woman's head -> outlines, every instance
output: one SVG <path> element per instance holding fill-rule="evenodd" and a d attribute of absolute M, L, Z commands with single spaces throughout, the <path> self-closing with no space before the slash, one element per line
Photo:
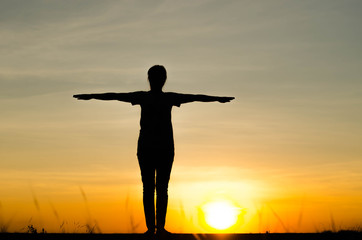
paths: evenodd
<path fill-rule="evenodd" d="M 161 91 L 166 81 L 167 77 L 167 73 L 165 67 L 161 65 L 153 65 L 148 71 L 148 79 L 150 84 L 151 90 L 157 91 Z"/>

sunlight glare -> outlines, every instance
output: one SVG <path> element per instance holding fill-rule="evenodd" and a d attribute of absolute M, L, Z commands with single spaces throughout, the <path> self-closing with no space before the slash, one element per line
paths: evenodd
<path fill-rule="evenodd" d="M 220 230 L 224 230 L 231 227 L 232 226 L 236 223 L 238 218 L 239 210 L 235 205 L 228 201 L 222 200 L 224 201 L 217 201 L 208 203 L 203 206 L 203 211 L 205 215 L 205 220 L 207 224 L 216 229 Z"/>

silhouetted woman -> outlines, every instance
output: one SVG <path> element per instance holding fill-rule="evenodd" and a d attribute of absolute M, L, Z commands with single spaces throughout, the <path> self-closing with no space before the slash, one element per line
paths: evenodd
<path fill-rule="evenodd" d="M 168 185 L 174 157 L 174 145 L 173 132 L 171 118 L 171 110 L 173 106 L 180 107 L 181 104 L 197 101 L 202 102 L 210 102 L 217 101 L 223 103 L 231 101 L 234 97 L 222 97 L 202 95 L 183 94 L 161 91 L 167 78 L 166 70 L 163 66 L 155 65 L 148 70 L 148 78 L 150 86 L 150 91 L 141 91 L 126 93 L 81 94 L 72 96 L 80 100 L 87 100 L 91 99 L 106 100 L 115 100 L 129 102 L 133 105 L 140 105 L 141 109 L 140 132 L 138 142 L 137 154 L 143 183 L 143 200 L 146 223 L 148 230 L 145 235 L 153 236 L 156 227 L 157 229 L 156 235 L 163 236 L 170 233 L 164 229 L 168 198 Z M 155 214 L 154 193 L 155 189 L 157 194 L 156 211 L 156 218 Z M 157 221 L 157 225 L 155 225 L 155 217 Z"/>

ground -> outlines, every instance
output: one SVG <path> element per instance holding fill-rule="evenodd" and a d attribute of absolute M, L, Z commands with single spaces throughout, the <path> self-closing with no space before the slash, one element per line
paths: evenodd
<path fill-rule="evenodd" d="M 320 233 L 286 233 L 280 234 L 276 233 L 264 234 L 174 234 L 166 240 L 358 240 L 362 239 L 362 232 L 355 232 L 345 231 L 347 232 L 330 233 L 332 232 Z M 118 240 L 146 240 L 142 234 L 35 234 L 13 233 L 2 233 L 0 236 L 0 240 L 21 240 L 25 239 L 64 240 Z"/>

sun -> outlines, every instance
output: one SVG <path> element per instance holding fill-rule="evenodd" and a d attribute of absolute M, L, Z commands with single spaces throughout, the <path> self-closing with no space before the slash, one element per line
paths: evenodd
<path fill-rule="evenodd" d="M 202 209 L 204 213 L 205 220 L 208 225 L 218 230 L 223 230 L 227 229 L 231 227 L 237 222 L 239 213 L 239 208 L 235 206 L 232 202 L 225 200 L 219 200 L 221 201 L 216 201 L 204 204 L 202 208 Z"/>

